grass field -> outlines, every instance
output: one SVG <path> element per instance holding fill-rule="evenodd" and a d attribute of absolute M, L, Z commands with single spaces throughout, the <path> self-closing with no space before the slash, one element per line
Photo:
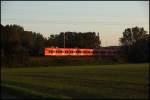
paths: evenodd
<path fill-rule="evenodd" d="M 118 65 L 107 65 L 85 66 L 78 66 L 56 67 L 51 67 L 17 68 L 2 68 L 1 71 L 1 82 L 2 94 L 2 98 L 35 98 L 52 99 L 106 99 L 148 99 L 149 79 L 149 71 L 149 65 L 147 64 L 122 64 Z"/>

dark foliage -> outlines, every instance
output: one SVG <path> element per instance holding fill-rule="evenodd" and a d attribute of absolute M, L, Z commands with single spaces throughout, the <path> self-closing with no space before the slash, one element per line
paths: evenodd
<path fill-rule="evenodd" d="M 123 58 L 124 58 L 129 62 L 136 62 L 136 63 L 140 62 L 138 63 L 143 62 L 149 62 L 149 40 L 150 36 L 149 34 L 145 34 L 148 33 L 143 29 L 145 28 L 134 27 L 132 28 L 125 29 L 124 33 L 123 31 L 123 36 L 124 37 L 120 38 L 120 42 L 122 43 L 122 54 Z"/>
<path fill-rule="evenodd" d="M 71 48 L 99 48 L 101 43 L 99 39 L 99 38 L 98 34 L 97 36 L 95 32 L 83 32 L 85 33 L 77 32 L 79 33 L 75 32 L 61 32 L 60 34 L 52 35 L 51 34 L 48 40 L 50 44 L 48 45 L 51 46 L 57 47 L 64 48 L 62 47 Z"/>
<path fill-rule="evenodd" d="M 2 61 L 1 66 L 7 66 L 11 67 L 16 66 L 34 66 L 44 65 L 46 66 L 51 65 L 64 64 L 68 64 L 72 65 L 76 64 L 80 65 L 81 63 L 85 64 L 88 62 L 92 64 L 97 63 L 95 64 L 100 63 L 113 61 L 119 61 L 119 59 L 122 59 L 126 61 L 133 62 L 149 62 L 149 39 L 150 35 L 145 33 L 147 32 L 143 28 L 139 28 L 137 27 L 125 29 L 124 33 L 123 31 L 123 36 L 120 40 L 122 44 L 121 58 L 119 57 L 114 58 L 112 59 L 108 59 L 107 57 L 106 61 L 103 61 L 103 59 L 99 57 L 91 58 L 87 60 L 79 59 L 81 60 L 75 59 L 66 58 L 64 59 L 52 59 L 55 61 L 49 61 L 48 59 L 42 60 L 44 59 L 34 60 L 30 59 L 33 57 L 38 57 L 43 56 L 45 47 L 55 47 L 64 48 L 62 47 L 69 48 L 100 48 L 101 41 L 100 40 L 99 34 L 97 34 L 94 32 L 62 32 L 58 34 L 52 35 L 51 34 L 48 38 L 44 38 L 42 34 L 30 31 L 25 31 L 24 28 L 18 25 L 5 25 L 7 26 L 0 25 L 1 31 L 1 63 Z"/>
<path fill-rule="evenodd" d="M 1 52 L 2 66 L 15 66 L 28 65 L 30 55 L 31 56 L 39 56 L 41 52 L 40 50 L 45 47 L 45 44 L 44 44 L 46 40 L 40 33 L 37 33 L 29 31 L 24 31 L 23 27 L 22 27 L 18 25 L 7 25 L 5 26 L 1 25 Z"/>
<path fill-rule="evenodd" d="M 1 25 L 1 52 L 2 66 L 20 66 L 24 65 L 26 66 L 30 65 L 30 57 L 34 56 L 43 56 L 45 47 L 64 47 L 64 37 L 65 39 L 65 47 L 70 48 L 96 48 L 100 47 L 100 43 L 99 36 L 97 36 L 95 32 L 88 32 L 84 33 L 78 32 L 80 33 L 72 32 L 64 32 L 66 33 L 61 32 L 60 34 L 52 35 L 50 35 L 50 37 L 48 39 L 44 37 L 43 36 L 42 34 L 30 31 L 25 31 L 24 28 L 18 25 L 7 25 L 5 26 Z M 65 34 L 65 38 L 64 36 Z"/>

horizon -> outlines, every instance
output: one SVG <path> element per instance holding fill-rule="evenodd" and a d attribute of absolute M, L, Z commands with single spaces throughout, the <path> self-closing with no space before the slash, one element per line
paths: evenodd
<path fill-rule="evenodd" d="M 66 1 L 13 1 L 1 1 L 1 24 L 5 26 L 5 25 L 10 24 L 16 24 L 21 26 L 27 31 L 33 31 L 41 34 L 45 37 L 49 37 L 52 34 L 58 34 L 61 32 L 68 32 L 66 31 L 75 32 L 99 32 L 100 34 L 100 39 L 102 43 L 101 46 L 105 47 L 106 46 L 119 46 L 119 38 L 122 37 L 122 32 L 127 28 L 131 28 L 136 26 L 141 27 L 143 27 L 149 34 L 149 2 L 147 1 L 70 1 L 72 2 Z"/>

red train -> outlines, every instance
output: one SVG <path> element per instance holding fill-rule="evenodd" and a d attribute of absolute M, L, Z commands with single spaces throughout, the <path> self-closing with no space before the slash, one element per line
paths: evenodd
<path fill-rule="evenodd" d="M 77 48 L 45 48 L 45 52 L 44 55 L 47 56 L 115 56 L 117 54 L 118 50 L 118 48 L 114 47 L 102 47 L 99 49 L 91 49 L 85 48 L 81 49 Z"/>

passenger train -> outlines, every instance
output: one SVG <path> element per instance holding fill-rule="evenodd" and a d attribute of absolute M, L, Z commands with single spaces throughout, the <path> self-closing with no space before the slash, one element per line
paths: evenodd
<path fill-rule="evenodd" d="M 100 56 L 111 57 L 117 55 L 118 51 L 118 48 L 112 47 L 102 47 L 98 49 L 81 48 L 45 48 L 44 55 L 47 56 Z"/>

